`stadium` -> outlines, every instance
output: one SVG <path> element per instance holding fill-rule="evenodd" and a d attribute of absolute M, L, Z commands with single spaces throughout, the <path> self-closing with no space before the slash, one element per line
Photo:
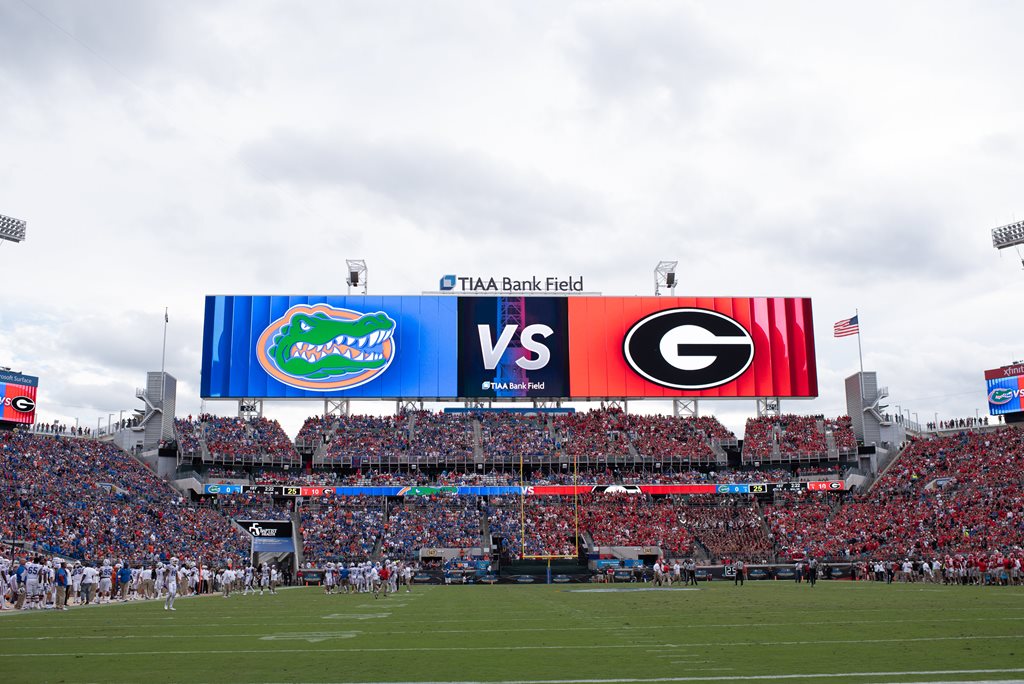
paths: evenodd
<path fill-rule="evenodd" d="M 783 414 L 780 403 L 812 398 L 818 390 L 811 303 L 808 299 L 554 296 L 492 295 L 210 296 L 206 298 L 202 398 L 235 403 L 237 415 L 176 415 L 176 379 L 165 371 L 149 373 L 134 415 L 98 429 L 34 423 L 37 377 L 7 373 L 3 447 L 5 608 L 42 617 L 52 610 L 135 610 L 126 620 L 145 619 L 159 609 L 224 616 L 203 598 L 258 602 L 273 641 L 374 638 L 361 621 L 379 619 L 390 630 L 393 605 L 410 612 L 442 593 L 464 592 L 456 601 L 491 603 L 477 592 L 509 588 L 494 598 L 513 611 L 530 585 L 571 592 L 706 591 L 750 586 L 759 603 L 806 585 L 854 611 L 866 586 L 868 601 L 910 601 L 921 591 L 1019 594 L 1023 556 L 1019 482 L 1024 446 L 1016 387 L 1024 367 L 1013 365 L 986 372 L 993 420 L 973 418 L 922 426 L 888 412 L 874 372 L 858 372 L 845 381 L 850 416 Z M 296 633 L 280 632 L 266 602 L 280 595 L 311 603 L 345 625 L 342 632 L 308 619 Z M 312 402 L 324 412 L 306 419 L 293 441 L 262 407 L 275 398 Z M 722 397 L 748 399 L 753 413 L 738 437 L 706 410 Z M 977 619 L 993 626 L 995 643 L 1020 633 L 995 601 Z M 350 397 L 395 402 L 392 415 L 360 415 Z M 672 398 L 673 416 L 629 411 L 648 397 Z M 958 636 L 922 637 L 928 653 Z M 835 335 L 859 334 L 855 322 L 839 321 Z M 207 671 L 201 649 L 189 659 Z M 959 635 L 957 620 L 941 619 Z M 697 678 L 718 669 L 694 669 Z"/>
<path fill-rule="evenodd" d="M 1024 222 L 1017 220 L 1022 132 L 1013 69 L 1017 9 L 865 6 L 852 13 L 825 8 L 626 3 L 497 6 L 216 3 L 80 3 L 29 0 L 0 6 L 0 33 L 9 49 L 0 77 L 9 95 L 0 134 L 9 162 L 0 173 L 0 259 L 8 286 L 0 313 L 0 682 L 291 682 L 365 684 L 656 684 L 676 682 L 1024 682 L 1024 378 L 1015 276 L 998 257 L 1024 254 Z"/>

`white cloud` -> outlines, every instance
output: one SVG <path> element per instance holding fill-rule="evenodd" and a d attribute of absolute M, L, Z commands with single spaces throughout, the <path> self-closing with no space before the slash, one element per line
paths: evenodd
<path fill-rule="evenodd" d="M 5 106 L 0 112 L 0 212 L 29 219 L 29 240 L 0 248 L 5 285 L 0 315 L 0 362 L 42 376 L 41 416 L 79 417 L 84 424 L 135 403 L 133 388 L 159 365 L 163 306 L 170 306 L 167 368 L 179 378 L 179 407 L 197 412 L 203 296 L 208 293 L 343 291 L 345 258 L 367 258 L 373 292 L 406 293 L 433 288 L 440 272 L 463 272 L 584 273 L 590 287 L 612 294 L 646 294 L 658 259 L 679 258 L 682 293 L 795 295 L 814 297 L 821 399 L 784 408 L 836 414 L 844 410 L 842 378 L 857 368 L 855 341 L 831 339 L 831 322 L 861 309 L 865 359 L 900 404 L 924 415 L 971 414 L 984 403 L 981 370 L 1024 356 L 1016 307 L 1021 276 L 1018 261 L 992 251 L 987 231 L 1019 213 L 1024 135 L 1016 34 L 1024 9 L 1010 3 L 860 3 L 855 9 L 819 3 L 521 3 L 505 6 L 471 4 L 200 2 L 82 3 L 41 0 L 0 6 Z M 320 407 L 267 404 L 293 434 L 304 415 Z M 737 430 L 753 402 L 716 406 Z"/>

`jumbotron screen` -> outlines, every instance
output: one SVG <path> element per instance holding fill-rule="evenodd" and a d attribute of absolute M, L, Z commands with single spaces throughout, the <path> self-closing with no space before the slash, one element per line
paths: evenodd
<path fill-rule="evenodd" d="M 1003 415 L 1015 413 L 1022 411 L 1022 396 L 1024 396 L 1024 364 L 1016 364 L 985 371 L 989 409 L 990 415 Z"/>
<path fill-rule="evenodd" d="M 208 399 L 345 397 L 391 399 L 598 398 L 751 398 L 756 397 L 811 398 L 818 396 L 811 301 L 803 298 L 768 298 L 441 296 L 207 296 L 202 361 L 201 396 Z"/>
<path fill-rule="evenodd" d="M 38 383 L 38 377 L 7 371 L 0 371 L 0 402 L 2 402 L 2 414 L 0 420 L 22 424 L 33 424 L 35 420 L 35 412 Z"/>

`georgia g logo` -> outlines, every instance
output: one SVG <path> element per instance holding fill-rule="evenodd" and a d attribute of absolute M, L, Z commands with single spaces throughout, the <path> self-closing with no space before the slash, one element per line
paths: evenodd
<path fill-rule="evenodd" d="M 318 304 L 293 306 L 264 330 L 257 343 L 256 355 L 260 364 L 267 373 L 284 384 L 301 389 L 327 391 L 352 388 L 369 382 L 381 375 L 394 360 L 396 322 L 383 311 L 365 313 Z"/>
<path fill-rule="evenodd" d="M 10 403 L 11 407 L 16 411 L 24 413 L 31 413 L 35 408 L 35 402 L 31 397 L 25 396 L 19 396 L 12 399 Z"/>
<path fill-rule="evenodd" d="M 697 390 L 720 386 L 738 378 L 750 365 L 754 356 L 754 344 L 749 332 L 734 320 L 722 314 L 705 309 L 677 308 L 653 313 L 635 323 L 626 334 L 623 343 L 623 350 L 626 362 L 637 373 L 653 383 L 674 389 Z"/>

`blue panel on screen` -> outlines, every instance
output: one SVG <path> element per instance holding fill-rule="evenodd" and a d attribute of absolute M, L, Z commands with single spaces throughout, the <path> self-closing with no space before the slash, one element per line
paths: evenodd
<path fill-rule="evenodd" d="M 304 296 L 212 296 L 207 298 L 204 333 L 201 391 L 204 398 L 305 398 L 350 397 L 355 398 L 456 397 L 457 344 L 455 339 L 457 308 L 454 298 L 420 297 Z"/>

